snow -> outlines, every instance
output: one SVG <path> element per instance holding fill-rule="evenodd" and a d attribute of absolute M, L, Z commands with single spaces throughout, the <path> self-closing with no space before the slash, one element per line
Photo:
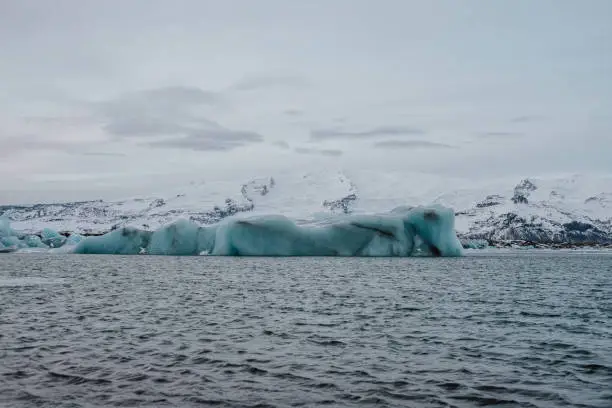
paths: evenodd
<path fill-rule="evenodd" d="M 470 190 L 463 190 L 454 197 L 443 195 L 436 201 L 453 207 L 458 214 L 456 223 L 458 232 L 462 234 L 477 231 L 483 234 L 488 227 L 494 229 L 498 227 L 493 220 L 507 214 L 514 214 L 530 222 L 537 224 L 550 231 L 561 231 L 563 224 L 578 221 L 596 225 L 604 229 L 612 218 L 612 207 L 607 199 L 612 191 L 612 176 L 588 177 L 581 174 L 567 177 L 541 178 L 528 178 L 536 187 L 527 197 L 528 203 L 516 203 L 512 201 L 514 190 L 512 185 L 502 186 L 495 184 Z M 498 204 L 491 206 L 477 206 L 488 196 L 496 196 L 492 201 Z"/>
<path fill-rule="evenodd" d="M 612 175 L 576 174 L 475 181 L 470 179 L 442 177 L 434 174 L 347 169 L 340 170 L 332 167 L 309 172 L 285 171 L 274 174 L 254 175 L 247 180 L 219 179 L 211 175 L 187 183 L 178 183 L 171 189 L 151 197 L 136 197 L 114 202 L 96 201 L 47 205 L 0 207 L 0 211 L 11 219 L 13 228 L 23 233 L 38 234 L 46 228 L 59 232 L 98 234 L 119 228 L 130 227 L 146 231 L 155 231 L 180 219 L 185 219 L 199 225 L 212 225 L 226 218 L 241 219 L 257 216 L 283 215 L 300 226 L 321 225 L 344 212 L 356 215 L 384 214 L 397 207 L 438 204 L 455 209 L 455 230 L 462 236 L 478 239 L 513 239 L 522 224 L 536 225 L 549 235 L 564 238 L 564 225 L 575 221 L 587 224 L 612 235 Z M 514 202 L 517 189 L 526 196 L 526 202 Z M 535 189 L 521 187 L 525 180 L 534 185 Z M 509 226 L 509 215 L 518 217 Z"/>

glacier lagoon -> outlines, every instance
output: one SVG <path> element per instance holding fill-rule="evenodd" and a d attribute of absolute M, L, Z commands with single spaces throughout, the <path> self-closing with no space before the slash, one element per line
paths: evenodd
<path fill-rule="evenodd" d="M 424 207 L 399 207 L 388 213 L 375 215 L 351 215 L 337 216 L 315 224 L 298 225 L 289 218 L 279 215 L 268 215 L 245 218 L 228 218 L 214 225 L 202 226 L 186 219 L 179 219 L 154 231 L 143 230 L 131 227 L 122 227 L 100 236 L 84 237 L 76 233 L 66 237 L 53 230 L 46 228 L 39 235 L 25 235 L 11 229 L 8 219 L 0 220 L 0 251 L 7 252 L 13 251 L 46 250 L 65 253 L 135 255 L 140 254 L 184 256 L 203 255 L 226 256 L 323 256 L 366 257 L 406 257 L 416 255 L 426 255 L 450 257 L 462 256 L 462 246 L 456 235 L 454 227 L 454 210 L 442 206 L 435 205 Z"/>
<path fill-rule="evenodd" d="M 488 406 L 519 407 L 610 407 L 612 376 L 612 313 L 612 253 L 593 254 L 535 251 L 482 252 L 455 258 L 325 258 L 101 256 L 69 256 L 44 253 L 0 256 L 0 307 L 2 314 L 0 379 L 0 406 L 69 408 L 102 406 L 181 407 L 330 406 L 353 407 L 463 407 Z"/>

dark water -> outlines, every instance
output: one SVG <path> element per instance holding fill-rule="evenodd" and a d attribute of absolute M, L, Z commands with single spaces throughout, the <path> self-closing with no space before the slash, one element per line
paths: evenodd
<path fill-rule="evenodd" d="M 552 254 L 523 252 L 515 255 L 499 255 L 444 259 L 260 259 L 90 256 L 0 255 L 0 405 L 11 407 L 176 406 L 349 406 L 468 407 L 490 405 L 509 407 L 612 407 L 612 254 Z"/>

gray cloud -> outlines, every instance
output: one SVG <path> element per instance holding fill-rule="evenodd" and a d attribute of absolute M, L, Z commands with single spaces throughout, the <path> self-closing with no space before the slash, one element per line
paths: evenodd
<path fill-rule="evenodd" d="M 286 87 L 295 88 L 308 86 L 309 82 L 303 77 L 291 75 L 259 75 L 255 76 L 249 76 L 244 78 L 233 85 L 230 89 L 238 91 L 248 91 L 281 87 Z"/>
<path fill-rule="evenodd" d="M 323 149 L 305 148 L 299 147 L 294 149 L 295 152 L 301 154 L 310 154 L 326 156 L 335 157 L 340 156 L 344 153 L 340 150 L 336 149 Z"/>
<path fill-rule="evenodd" d="M 216 127 L 215 123 L 204 118 L 194 112 L 194 108 L 204 105 L 212 105 L 220 101 L 220 97 L 216 94 L 193 87 L 175 86 L 147 90 L 125 94 L 115 99 L 93 105 L 95 110 L 104 122 L 104 130 L 113 135 L 121 137 L 135 136 L 139 137 L 168 135 L 185 133 L 185 129 L 207 127 Z"/>
<path fill-rule="evenodd" d="M 127 155 L 123 153 L 103 152 L 85 152 L 80 154 L 83 156 L 106 157 L 126 157 Z"/>
<path fill-rule="evenodd" d="M 252 143 L 262 142 L 264 137 L 254 132 L 230 130 L 228 129 L 220 128 L 211 130 L 198 130 L 186 136 L 174 139 L 169 139 L 150 142 L 144 144 L 153 147 L 158 147 L 179 148 L 200 151 L 227 151 Z"/>
<path fill-rule="evenodd" d="M 358 131 L 347 131 L 336 129 L 316 129 L 311 131 L 311 140 L 324 140 L 345 138 L 352 139 L 361 139 L 405 135 L 421 135 L 426 134 L 424 130 L 412 127 L 404 126 L 381 126 L 375 128 Z"/>
<path fill-rule="evenodd" d="M 263 141 L 263 137 L 255 132 L 229 129 L 203 116 L 200 111 L 201 107 L 222 103 L 222 99 L 218 94 L 201 90 L 195 87 L 176 86 L 147 90 L 124 95 L 96 105 L 98 113 L 104 120 L 103 130 L 118 138 L 154 138 L 154 140 L 141 143 L 141 145 L 156 147 L 181 148 L 202 151 L 225 151 L 249 144 Z"/>
<path fill-rule="evenodd" d="M 171 106 L 188 106 L 206 104 L 213 104 L 218 102 L 221 98 L 219 94 L 213 92 L 205 91 L 197 87 L 189 86 L 168 86 L 164 87 L 149 89 L 125 94 L 114 102 L 118 102 L 122 105 L 132 103 L 140 104 L 145 101 L 150 104 L 154 104 L 166 107 Z"/>
<path fill-rule="evenodd" d="M 68 147 L 63 143 L 58 143 L 41 140 L 34 136 L 30 135 L 23 135 L 21 136 L 14 136 L 0 139 L 0 157 L 10 157 L 21 152 L 39 150 L 57 150 L 62 151 Z"/>
<path fill-rule="evenodd" d="M 283 113 L 288 116 L 294 116 L 292 117 L 301 116 L 305 113 L 301 110 L 297 109 L 288 109 L 283 112 Z"/>
<path fill-rule="evenodd" d="M 115 136 L 122 137 L 147 137 L 152 136 L 179 135 L 188 131 L 190 128 L 167 119 L 150 118 L 137 116 L 129 118 L 126 114 L 125 117 L 116 118 L 108 123 L 103 127 L 105 131 Z"/>
<path fill-rule="evenodd" d="M 132 194 L 150 194 L 139 180 L 150 181 L 149 172 L 166 173 L 169 187 L 196 170 L 214 176 L 222 163 L 235 174 L 281 172 L 291 164 L 297 173 L 310 171 L 307 159 L 339 160 L 347 171 L 409 172 L 418 170 L 480 178 L 562 172 L 612 172 L 612 143 L 610 54 L 612 1 L 556 1 L 552 11 L 549 2 L 486 2 L 470 9 L 469 19 L 461 2 L 444 3 L 445 18 L 428 2 L 389 1 L 389 6 L 374 8 L 365 1 L 334 1 L 300 7 L 283 0 L 244 2 L 239 13 L 232 2 L 185 0 L 179 3 L 141 0 L 123 1 L 119 12 L 108 7 L 109 2 L 0 0 L 0 171 L 11 176 L 0 178 L 0 199 L 6 200 L 5 191 L 38 191 L 49 199 L 63 198 L 58 185 L 47 185 L 32 181 L 52 173 L 74 174 L 99 172 L 116 174 L 97 187 L 88 181 L 69 181 L 62 189 L 116 195 L 115 185 Z M 271 155 L 250 155 L 247 161 L 229 162 L 220 154 L 205 158 L 186 150 L 144 148 L 139 144 L 178 141 L 182 149 L 230 149 L 238 145 L 257 146 L 252 139 L 215 142 L 193 136 L 199 131 L 218 131 L 222 127 L 260 133 L 272 139 L 259 143 L 271 151 Z M 395 141 L 426 141 L 455 145 L 456 149 L 415 148 L 415 144 L 374 148 L 374 142 Z M 302 156 L 292 150 L 296 147 L 342 149 L 342 157 Z M 425 131 L 376 136 L 372 130 L 379 125 L 410 125 Z M 131 159 L 121 159 L 79 156 L 83 152 L 123 152 Z M 54 119 L 28 120 L 24 117 L 91 116 L 93 123 Z M 522 137 L 477 136 L 486 131 L 523 131 Z M 40 135 L 39 143 L 17 139 L 5 144 L 7 136 Z M 150 158 L 168 151 L 174 158 L 150 165 Z M 288 141 L 290 148 L 284 151 L 269 144 L 276 140 Z M 282 111 L 295 108 L 305 111 L 304 116 L 286 116 Z M 386 160 L 360 160 L 372 150 Z M 115 171 L 100 162 L 115 160 L 123 166 Z M 413 155 L 409 161 L 391 153 L 393 149 Z M 435 32 L 435 48 L 431 42 L 422 32 Z M 473 172 L 486 166 L 491 172 Z M 516 157 L 525 158 L 517 167 Z"/>
<path fill-rule="evenodd" d="M 405 141 L 407 140 L 389 140 L 378 142 L 373 144 L 374 147 L 379 148 L 384 148 L 388 149 L 397 148 L 420 148 L 443 149 L 454 148 L 454 146 L 442 143 L 433 142 L 417 140 Z"/>
<path fill-rule="evenodd" d="M 276 141 L 272 142 L 272 146 L 273 145 L 280 148 L 285 149 L 289 149 L 290 147 L 290 145 L 285 141 Z"/>
<path fill-rule="evenodd" d="M 26 152 L 41 151 L 52 151 L 82 155 L 82 149 L 92 145 L 98 144 L 100 142 L 91 142 L 86 140 L 75 142 L 70 142 L 63 140 L 58 140 L 46 139 L 38 135 L 24 134 L 17 136 L 11 136 L 0 139 L 0 157 L 9 157 L 13 155 Z"/>
<path fill-rule="evenodd" d="M 488 132 L 479 133 L 477 137 L 484 138 L 499 138 L 514 137 L 518 137 L 523 136 L 523 133 L 518 132 L 506 131 L 492 131 Z"/>
<path fill-rule="evenodd" d="M 95 117 L 88 116 L 26 116 L 22 118 L 22 119 L 25 124 L 29 124 L 49 126 L 65 127 L 75 127 L 94 124 L 98 121 Z"/>
<path fill-rule="evenodd" d="M 515 123 L 524 123 L 538 121 L 544 119 L 544 116 L 538 115 L 520 115 L 522 116 L 517 116 L 511 119 L 510 122 Z"/>

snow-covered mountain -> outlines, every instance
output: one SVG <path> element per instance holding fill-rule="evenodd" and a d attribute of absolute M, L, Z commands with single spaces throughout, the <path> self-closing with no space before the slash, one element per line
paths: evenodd
<path fill-rule="evenodd" d="M 438 203 L 455 209 L 457 234 L 464 239 L 485 239 L 491 241 L 523 240 L 539 243 L 612 243 L 612 177 L 576 175 L 550 178 L 533 178 L 477 183 L 462 179 L 449 179 L 426 174 L 382 173 L 363 171 L 339 171 L 320 170 L 310 173 L 284 173 L 266 177 L 252 179 L 245 183 L 230 181 L 200 181 L 178 186 L 162 196 L 134 198 L 114 202 L 92 201 L 16 206 L 0 206 L 0 213 L 9 217 L 15 229 L 35 233 L 47 227 L 62 231 L 96 234 L 127 225 L 151 230 L 179 218 L 187 218 L 203 224 L 210 224 L 230 216 L 238 217 L 256 214 L 284 214 L 302 223 L 320 220 L 334 214 L 353 213 L 377 213 L 389 211 L 400 206 Z"/>
<path fill-rule="evenodd" d="M 472 194 L 473 199 L 466 205 L 457 205 L 456 200 L 468 201 L 463 197 L 452 197 L 442 196 L 438 198 L 439 202 L 455 203 L 458 230 L 463 237 L 474 239 L 480 238 L 495 241 L 521 240 L 537 243 L 565 243 L 578 244 L 591 243 L 612 244 L 612 178 L 600 177 L 570 176 L 572 177 L 550 179 L 530 178 L 521 180 L 514 187 L 506 186 L 482 195 L 476 200 L 476 193 Z"/>

